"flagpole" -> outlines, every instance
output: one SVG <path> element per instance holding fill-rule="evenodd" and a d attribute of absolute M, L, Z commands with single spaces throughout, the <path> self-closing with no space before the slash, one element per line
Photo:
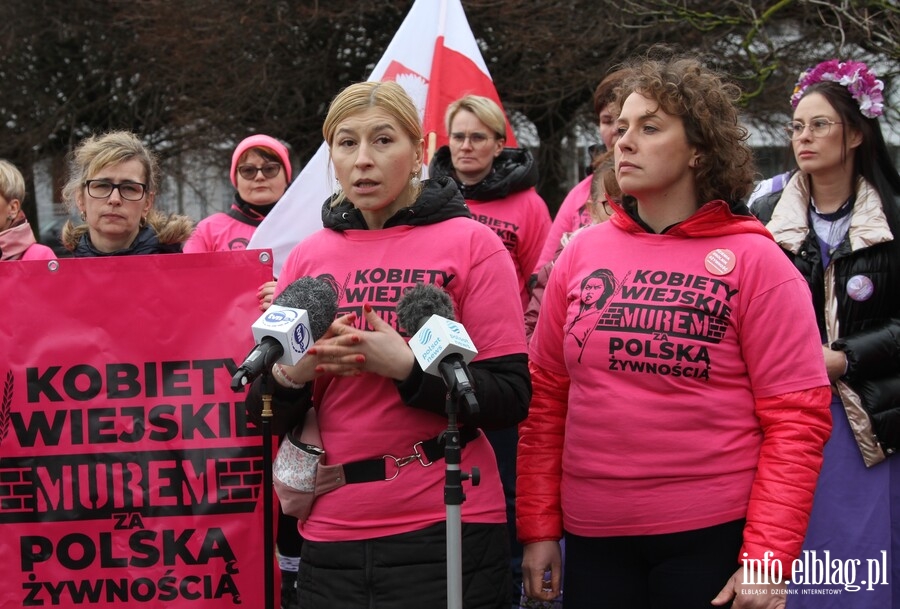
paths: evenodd
<path fill-rule="evenodd" d="M 427 134 L 426 163 L 430 163 L 430 162 L 433 157 L 436 150 L 437 133 L 434 131 L 432 131 Z"/>
<path fill-rule="evenodd" d="M 440 4 L 438 16 L 438 20 L 437 33 L 435 39 L 435 51 L 432 57 L 432 63 L 429 76 L 429 82 L 433 84 L 435 72 L 434 60 L 438 55 L 436 46 L 438 42 L 444 38 L 446 28 L 447 0 L 440 0 Z M 436 131 L 429 131 L 426 136 L 426 162 L 430 163 L 436 151 L 437 145 L 437 135 Z"/>
<path fill-rule="evenodd" d="M 470 473 L 461 472 L 461 452 L 459 432 L 457 425 L 457 414 L 459 410 L 457 398 L 452 391 L 448 391 L 446 406 L 448 425 L 445 435 L 445 475 L 444 498 L 446 513 L 447 609 L 463 609 L 462 582 L 462 531 L 461 507 L 466 498 L 461 485 L 464 480 L 471 479 L 474 486 L 478 484 L 479 476 L 477 467 Z M 436 73 L 440 74 L 441 66 L 435 67 L 435 59 L 441 58 L 436 45 L 443 43 L 446 28 L 447 0 L 440 0 L 437 34 L 435 38 L 435 47 L 429 77 L 430 86 L 434 85 Z M 427 133 L 426 140 L 427 163 L 431 161 L 437 146 L 437 133 L 433 130 Z"/>

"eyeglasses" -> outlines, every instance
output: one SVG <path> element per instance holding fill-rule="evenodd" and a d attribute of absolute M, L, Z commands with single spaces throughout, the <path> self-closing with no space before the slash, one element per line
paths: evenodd
<path fill-rule="evenodd" d="M 479 147 L 485 144 L 489 140 L 496 139 L 486 134 L 478 132 L 469 134 L 459 133 L 453 133 L 450 135 L 450 139 L 455 145 L 462 146 L 467 139 L 473 147 Z"/>
<path fill-rule="evenodd" d="M 792 121 L 787 124 L 784 129 L 789 139 L 794 140 L 800 139 L 805 129 L 808 128 L 812 137 L 826 137 L 830 132 L 832 125 L 839 125 L 844 123 L 832 121 L 824 118 L 818 118 L 812 120 L 808 125 L 800 121 Z"/>
<path fill-rule="evenodd" d="M 88 195 L 97 199 L 104 199 L 110 197 L 117 188 L 122 199 L 130 201 L 138 201 L 142 199 L 146 191 L 146 185 L 141 183 L 133 182 L 114 183 L 107 180 L 87 180 L 85 183 Z"/>
<path fill-rule="evenodd" d="M 269 162 L 260 167 L 248 164 L 240 165 L 237 170 L 240 176 L 247 180 L 252 180 L 256 178 L 258 172 L 262 172 L 263 176 L 268 179 L 276 177 L 281 170 L 282 166 L 276 162 Z"/>

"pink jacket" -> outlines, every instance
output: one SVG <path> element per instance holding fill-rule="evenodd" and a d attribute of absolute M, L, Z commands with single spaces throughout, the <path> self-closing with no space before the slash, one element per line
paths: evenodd
<path fill-rule="evenodd" d="M 52 249 L 44 245 L 36 243 L 35 237 L 30 225 L 21 211 L 13 226 L 5 231 L 0 232 L 0 260 L 48 260 L 58 258 Z"/>

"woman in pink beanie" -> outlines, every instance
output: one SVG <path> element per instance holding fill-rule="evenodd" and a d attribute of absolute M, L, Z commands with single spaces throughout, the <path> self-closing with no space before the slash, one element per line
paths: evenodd
<path fill-rule="evenodd" d="M 289 153 L 285 145 L 276 139 L 265 134 L 256 134 L 243 139 L 234 150 L 229 175 L 236 190 L 230 210 L 214 214 L 202 220 L 184 248 L 185 253 L 224 251 L 246 249 L 252 235 L 267 214 L 273 209 L 288 187 L 292 176 Z M 296 521 L 279 511 L 277 542 L 279 566 L 281 571 L 281 608 L 294 609 L 296 605 L 296 585 L 300 551 L 303 541 L 299 534 Z M 272 303 L 276 283 L 273 279 L 259 287 L 257 294 L 262 311 Z"/>
<path fill-rule="evenodd" d="M 281 141 L 267 135 L 257 134 L 246 138 L 239 143 L 233 152 L 229 178 L 236 189 L 231 207 L 227 212 L 216 213 L 200 221 L 195 231 L 184 247 L 184 253 L 226 251 L 246 248 L 255 230 L 284 194 L 291 180 L 292 173 L 288 149 Z M 274 280 L 261 285 L 257 294 L 261 309 L 265 310 L 271 304 L 275 285 Z"/>

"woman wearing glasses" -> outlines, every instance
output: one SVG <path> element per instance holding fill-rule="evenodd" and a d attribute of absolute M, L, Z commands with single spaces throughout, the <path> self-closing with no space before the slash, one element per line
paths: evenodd
<path fill-rule="evenodd" d="M 228 211 L 214 214 L 202 220 L 184 248 L 185 253 L 199 253 L 238 250 L 245 250 L 255 230 L 284 194 L 293 176 L 288 148 L 274 137 L 257 133 L 242 140 L 233 151 L 229 178 L 235 188 L 234 199 Z M 279 519 L 277 544 L 279 565 L 281 572 L 281 608 L 286 609 L 296 607 L 296 585 L 300 551 L 303 541 L 298 532 L 296 519 L 286 516 L 279 509 Z M 255 293 L 261 310 L 265 310 L 272 304 L 276 283 L 274 279 L 261 285 Z"/>
<path fill-rule="evenodd" d="M 229 211 L 214 214 L 200 221 L 195 232 L 185 247 L 185 253 L 226 251 L 246 248 L 255 230 L 284 194 L 291 179 L 291 167 L 288 150 L 281 142 L 267 135 L 259 134 L 244 138 L 233 151 L 230 178 L 235 189 L 234 200 Z"/>
<path fill-rule="evenodd" d="M 193 228 L 193 222 L 187 216 L 163 214 L 153 209 L 159 178 L 157 159 L 132 132 L 116 131 L 100 135 L 92 136 L 83 141 L 71 154 L 68 181 L 63 189 L 63 198 L 67 206 L 78 211 L 84 223 L 76 226 L 70 221 L 63 228 L 61 239 L 66 248 L 73 252 L 75 257 L 96 257 L 180 252 Z"/>
<path fill-rule="evenodd" d="M 286 191 L 291 179 L 291 168 L 289 152 L 283 143 L 263 133 L 244 138 L 233 151 L 230 175 L 231 181 L 235 188 L 234 200 L 229 211 L 214 214 L 200 221 L 194 233 L 185 246 L 184 253 L 195 253 L 238 250 L 245 250 L 256 229 Z M 261 310 L 266 310 L 272 301 L 276 282 L 272 280 L 261 285 L 257 292 Z"/>
<path fill-rule="evenodd" d="M 437 149 L 429 166 L 429 178 L 448 176 L 455 180 L 475 218 L 496 232 L 512 255 L 519 280 L 523 311 L 530 301 L 528 282 L 537 261 L 551 223 L 547 205 L 534 188 L 538 178 L 538 169 L 530 152 L 524 148 L 505 148 L 506 120 L 502 109 L 491 98 L 469 95 L 450 103 L 446 116 L 446 126 L 450 144 Z"/>
<path fill-rule="evenodd" d="M 538 170 L 531 153 L 525 148 L 505 148 L 506 120 L 502 109 L 490 98 L 468 95 L 449 104 L 445 121 L 450 144 L 437 150 L 429 166 L 429 175 L 433 178 L 448 176 L 455 180 L 475 219 L 488 226 L 498 234 L 512 257 L 518 280 L 523 316 L 531 298 L 531 278 L 551 224 L 547 205 L 534 188 L 538 178 Z M 507 501 L 509 534 L 512 551 L 513 593 L 517 599 L 521 583 L 521 562 L 522 550 L 515 533 L 515 466 L 517 434 L 514 428 L 489 431 L 487 435 L 497 455 Z"/>
<path fill-rule="evenodd" d="M 863 62 L 828 60 L 802 74 L 792 97 L 793 119 L 786 127 L 798 168 L 783 190 L 760 199 L 753 208 L 809 284 L 816 312 L 828 376 L 833 388 L 832 413 L 835 428 L 825 450 L 824 464 L 816 491 L 805 550 L 847 559 L 874 560 L 880 565 L 891 565 L 891 570 L 853 595 L 852 607 L 900 607 L 900 491 L 900 460 L 887 458 L 900 448 L 900 267 L 900 177 L 892 162 L 877 119 L 883 112 L 882 83 Z M 846 601 L 792 596 L 790 607 L 847 607 Z"/>

